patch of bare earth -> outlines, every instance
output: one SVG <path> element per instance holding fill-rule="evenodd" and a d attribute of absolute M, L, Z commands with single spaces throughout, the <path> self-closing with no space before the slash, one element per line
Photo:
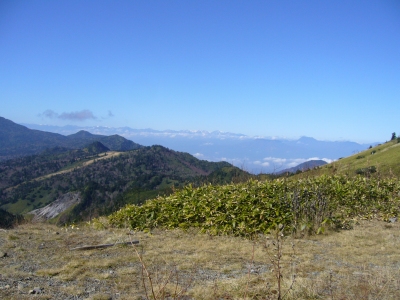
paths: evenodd
<path fill-rule="evenodd" d="M 78 204 L 81 200 L 79 192 L 69 192 L 62 195 L 57 199 L 44 207 L 34 210 L 28 213 L 33 215 L 32 222 L 45 221 L 54 218 L 58 215 L 66 210 L 73 205 Z"/>
<path fill-rule="evenodd" d="M 276 239 L 272 236 L 260 236 L 256 242 L 237 237 L 214 237 L 192 231 L 186 232 L 178 230 L 167 231 L 155 230 L 151 234 L 111 228 L 97 230 L 90 226 L 61 228 L 50 225 L 37 223 L 21 225 L 14 229 L 0 232 L 0 299 L 7 299 L 114 299 L 277 299 L 278 286 L 273 261 L 277 261 Z M 282 278 L 281 295 L 285 295 L 285 299 L 400 299 L 400 227 L 398 223 L 390 224 L 377 221 L 363 221 L 352 230 L 336 232 L 299 239 L 284 238 L 282 255 L 279 260 Z M 135 248 L 143 260 L 142 264 L 133 246 L 117 246 L 93 250 L 75 251 L 70 249 L 81 246 L 125 242 L 139 239 L 140 244 Z M 144 265 L 151 276 L 146 276 Z"/>
<path fill-rule="evenodd" d="M 73 167 L 75 168 L 71 168 L 64 170 L 58 171 L 53 173 L 38 177 L 34 179 L 38 181 L 42 180 L 61 174 L 69 173 L 73 171 L 74 170 L 82 168 L 100 160 L 107 159 L 117 156 L 121 155 L 123 152 L 122 152 L 111 151 L 106 153 L 106 155 L 102 156 L 96 156 L 89 160 L 84 162 L 80 165 Z"/>

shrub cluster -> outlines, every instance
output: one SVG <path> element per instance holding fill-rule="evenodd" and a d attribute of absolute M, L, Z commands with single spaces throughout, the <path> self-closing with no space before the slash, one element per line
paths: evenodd
<path fill-rule="evenodd" d="M 356 174 L 368 176 L 369 175 L 376 172 L 377 170 L 375 166 L 369 166 L 371 167 L 357 169 L 355 172 L 356 172 Z"/>
<path fill-rule="evenodd" d="M 23 221 L 23 217 L 20 215 L 16 215 L 12 214 L 5 210 L 0 208 L 0 228 L 11 228 L 16 224 Z"/>
<path fill-rule="evenodd" d="M 151 200 L 140 206 L 134 205 L 129 205 L 113 214 L 108 218 L 111 225 L 119 227 L 129 226 L 136 230 L 150 230 L 155 227 L 170 228 L 181 228 L 185 229 L 194 227 L 213 235 L 228 234 L 250 236 L 260 233 L 267 233 L 281 224 L 285 226 L 286 230 L 294 231 L 299 230 L 308 230 L 312 233 L 319 233 L 329 224 L 342 227 L 350 220 L 356 218 L 381 218 L 385 220 L 399 215 L 400 193 L 400 183 L 393 179 L 382 179 L 358 177 L 334 176 L 322 176 L 320 177 L 296 180 L 284 179 L 263 182 L 254 180 L 243 183 L 220 186 L 206 185 L 196 188 L 189 185 L 171 195 Z"/>

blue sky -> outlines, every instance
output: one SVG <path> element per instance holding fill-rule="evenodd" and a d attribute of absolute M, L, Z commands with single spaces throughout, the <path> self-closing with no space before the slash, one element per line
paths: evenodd
<path fill-rule="evenodd" d="M 308 136 L 323 140 L 349 140 L 361 142 L 386 141 L 394 130 L 400 132 L 400 4 L 398 0 L 364 1 L 173 1 L 75 1 L 0 1 L 0 115 L 17 123 L 100 126 L 183 130 L 216 130 L 253 135 L 293 138 Z"/>

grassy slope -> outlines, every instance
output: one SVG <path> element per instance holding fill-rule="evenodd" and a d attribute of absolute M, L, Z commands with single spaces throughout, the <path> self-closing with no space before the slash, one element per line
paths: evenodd
<path fill-rule="evenodd" d="M 360 152 L 348 157 L 340 159 L 334 162 L 316 169 L 296 175 L 294 178 L 299 178 L 311 176 L 342 174 L 355 175 L 357 170 L 368 168 L 372 166 L 376 167 L 377 172 L 369 175 L 375 176 L 392 177 L 400 178 L 400 143 L 396 141 L 390 141 L 367 150 Z"/>

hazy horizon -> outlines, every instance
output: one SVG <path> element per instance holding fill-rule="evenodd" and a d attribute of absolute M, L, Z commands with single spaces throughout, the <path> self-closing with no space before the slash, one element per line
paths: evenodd
<path fill-rule="evenodd" d="M 33 129 L 38 129 L 41 127 L 48 128 L 46 127 L 67 128 L 72 128 L 75 130 L 67 130 L 64 135 L 72 134 L 77 132 L 79 130 L 86 130 L 92 128 L 107 128 L 114 132 L 127 128 L 143 132 L 147 130 L 152 131 L 156 134 L 164 133 L 164 137 L 166 133 L 174 134 L 173 133 L 179 134 L 181 137 L 186 132 L 196 134 L 202 133 L 207 134 L 219 133 L 222 135 L 232 135 L 237 137 L 235 138 L 261 139 L 280 140 L 284 140 L 293 141 L 298 140 L 302 138 L 310 138 L 314 139 L 318 141 L 337 142 L 355 142 L 361 144 L 377 143 L 382 142 L 389 140 L 391 133 L 389 133 L 383 138 L 378 141 L 373 141 L 369 140 L 365 141 L 351 140 L 342 139 L 342 140 L 319 139 L 309 136 L 304 135 L 288 138 L 289 137 L 273 136 L 248 135 L 238 132 L 232 132 L 216 130 L 211 131 L 205 130 L 198 130 L 182 129 L 178 130 L 168 129 L 140 128 L 134 128 L 127 126 L 116 127 L 110 126 L 95 125 L 91 126 L 82 124 L 80 125 L 69 124 L 63 125 L 58 125 L 34 123 L 26 123 L 22 122 L 17 124 L 19 124 L 27 127 Z M 62 131 L 54 131 L 60 133 Z M 94 130 L 92 133 L 96 133 Z"/>

